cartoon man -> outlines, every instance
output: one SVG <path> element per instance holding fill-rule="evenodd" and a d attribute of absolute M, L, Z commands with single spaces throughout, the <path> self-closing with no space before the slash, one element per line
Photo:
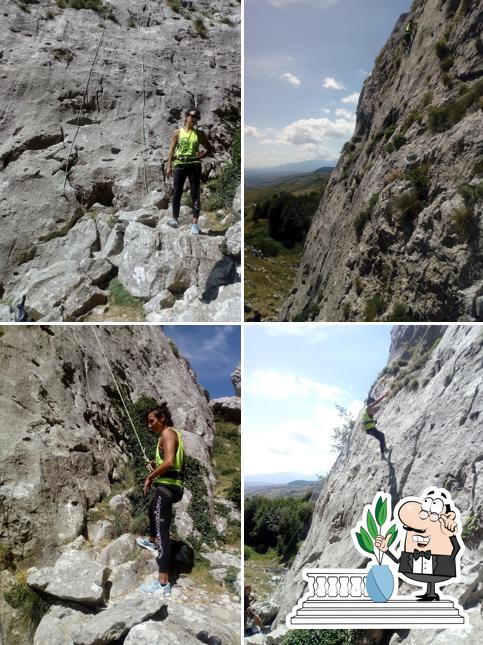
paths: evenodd
<path fill-rule="evenodd" d="M 459 575 L 459 561 L 456 557 L 462 545 L 456 536 L 459 527 L 455 512 L 451 506 L 450 494 L 443 489 L 430 488 L 425 492 L 422 501 L 416 498 L 405 498 L 396 506 L 395 510 L 407 533 L 403 550 L 398 558 L 388 550 L 387 539 L 379 534 L 375 540 L 375 546 L 388 555 L 395 563 L 399 564 L 399 573 L 408 580 L 427 584 L 427 589 L 423 595 L 417 596 L 420 601 L 436 601 L 440 599 L 435 586 Z"/>

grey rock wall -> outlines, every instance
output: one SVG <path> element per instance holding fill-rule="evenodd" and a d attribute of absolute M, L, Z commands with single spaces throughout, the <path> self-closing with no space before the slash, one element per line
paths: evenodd
<path fill-rule="evenodd" d="M 345 146 L 311 226 L 294 286 L 281 311 L 281 320 L 394 320 L 435 321 L 482 320 L 483 290 L 481 172 L 481 145 L 483 130 L 481 115 L 482 76 L 481 35 L 483 8 L 479 2 L 420 0 L 412 3 L 410 14 L 417 22 L 417 31 L 410 50 L 407 54 L 401 39 L 409 14 L 401 16 L 363 86 L 357 110 L 357 122 L 352 140 Z M 431 130 L 431 113 L 450 103 L 458 105 L 460 119 L 447 129 Z M 398 200 L 414 191 L 414 171 L 426 178 L 419 188 L 424 204 L 416 205 L 413 192 L 410 206 L 401 207 Z M 473 196 L 466 202 L 458 189 L 464 184 L 471 184 Z M 447 54 L 438 56 L 437 47 L 440 42 L 447 45 Z M 467 107 L 461 108 L 466 97 L 473 96 Z M 467 222 L 458 228 L 458 217 Z M 450 118 L 440 112 L 439 121 Z M 354 228 L 359 219 L 359 232 Z"/>
<path fill-rule="evenodd" d="M 204 180 L 218 175 L 223 164 L 229 161 L 233 136 L 228 123 L 240 105 L 240 5 L 223 0 L 200 0 L 176 12 L 163 0 L 118 0 L 111 4 L 113 19 L 106 20 L 95 11 L 61 8 L 52 0 L 40 0 L 35 3 L 4 3 L 0 25 L 0 208 L 2 231 L 0 246 L 0 300 L 12 304 L 27 294 L 26 309 L 33 319 L 77 320 L 107 300 L 106 288 L 121 263 L 122 283 L 133 295 L 147 299 L 153 296 L 149 290 L 132 289 L 133 271 L 159 274 L 164 271 L 168 254 L 171 271 L 189 274 L 175 295 L 205 279 L 215 261 L 220 258 L 223 229 L 213 238 L 192 240 L 199 243 L 197 249 L 168 252 L 173 242 L 164 225 L 159 234 L 151 228 L 167 219 L 171 185 L 165 169 L 172 132 L 182 124 L 185 110 L 195 105 L 201 110 L 200 128 L 209 135 L 216 154 L 202 163 Z M 141 206 L 149 212 L 138 224 L 145 236 L 158 236 L 150 257 L 136 258 L 136 267 L 126 265 L 126 254 L 118 261 L 124 245 L 124 234 Z M 97 257 L 107 259 L 108 271 L 94 277 L 84 265 Z M 178 232 L 182 245 L 190 246 L 186 224 Z M 157 262 L 156 251 L 161 247 L 163 258 Z M 136 251 L 128 238 L 130 256 Z M 131 214 L 131 218 L 121 218 L 117 212 Z"/>
<path fill-rule="evenodd" d="M 90 327 L 18 326 L 1 328 L 0 349 L 2 376 L 0 387 L 0 459 L 2 476 L 0 484 L 0 542 L 10 545 L 16 559 L 49 564 L 55 559 L 57 547 L 75 538 L 85 530 L 88 509 L 107 496 L 113 483 L 117 481 L 129 459 L 118 394 Z M 142 394 L 168 403 L 175 425 L 183 434 L 187 452 L 198 459 L 207 467 L 211 477 L 212 416 L 203 391 L 183 358 L 177 359 L 159 326 L 123 327 L 97 327 L 97 333 L 127 402 L 135 402 Z M 182 525 L 185 512 L 180 511 L 178 520 Z"/>
<path fill-rule="evenodd" d="M 378 442 L 362 430 L 362 414 L 353 428 L 346 451 L 339 456 L 316 503 L 310 530 L 290 570 L 278 589 L 279 612 L 276 623 L 283 624 L 288 613 L 304 592 L 303 569 L 321 567 L 361 568 L 366 562 L 353 547 L 350 532 L 360 518 L 360 514 L 365 504 L 371 503 L 378 490 L 391 492 L 394 503 L 403 496 L 420 494 L 428 485 L 446 486 L 462 515 L 463 525 L 471 515 L 481 518 L 483 499 L 483 437 L 481 431 L 483 408 L 482 373 L 483 347 L 483 330 L 478 326 L 418 326 L 394 328 L 388 367 L 378 378 L 372 389 L 377 396 L 397 382 L 405 368 L 411 370 L 411 360 L 421 359 L 419 368 L 412 370 L 409 382 L 384 403 L 376 416 L 379 429 L 384 432 L 388 451 L 387 459 L 381 459 Z M 482 549 L 481 530 L 467 543 L 462 562 L 462 583 L 447 586 L 447 594 L 455 595 L 466 608 L 481 608 L 483 593 L 481 578 Z M 468 632 L 469 642 L 474 642 L 482 621 L 475 618 Z M 397 362 L 409 359 L 408 365 L 396 374 L 391 373 Z M 434 632 L 429 632 L 424 642 L 434 642 Z M 411 633 L 410 643 L 418 641 L 418 633 Z"/>

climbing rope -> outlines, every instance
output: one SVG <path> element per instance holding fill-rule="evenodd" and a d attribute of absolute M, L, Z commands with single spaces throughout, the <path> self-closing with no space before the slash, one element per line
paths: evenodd
<path fill-rule="evenodd" d="M 65 161 L 65 175 L 63 187 L 64 193 L 68 177 L 69 169 L 69 163 L 76 138 L 80 128 L 80 120 L 87 100 L 89 84 L 91 79 L 92 74 L 104 36 L 107 24 L 107 16 L 104 16 L 104 22 L 94 56 L 93 60 L 90 67 L 86 84 L 79 109 L 78 110 L 76 122 L 76 128 L 74 136 L 72 140 L 68 155 Z"/>
<path fill-rule="evenodd" d="M 143 45 L 141 36 L 140 21 L 139 2 L 137 2 L 137 27 L 141 67 L 141 81 L 142 103 L 141 135 L 141 154 L 143 166 L 143 181 L 145 194 L 148 194 L 147 175 L 145 154 L 147 147 L 146 143 L 145 128 L 145 85 L 144 54 Z"/>
<path fill-rule="evenodd" d="M 90 326 L 93 332 L 107 366 L 115 384 L 118 393 L 122 402 L 123 406 L 132 428 L 140 447 L 144 458 L 146 462 L 150 461 L 146 454 L 143 446 L 141 442 L 123 397 L 116 378 L 111 368 L 111 366 L 100 341 L 96 331 L 95 326 Z"/>

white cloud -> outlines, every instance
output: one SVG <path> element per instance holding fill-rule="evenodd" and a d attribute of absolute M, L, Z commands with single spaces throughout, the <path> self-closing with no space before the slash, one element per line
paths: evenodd
<path fill-rule="evenodd" d="M 324 80 L 323 87 L 329 89 L 339 90 L 343 90 L 346 88 L 345 87 L 342 83 L 331 77 L 326 77 Z"/>
<path fill-rule="evenodd" d="M 326 114 L 330 114 L 331 112 L 332 111 L 328 108 L 322 108 L 322 113 Z"/>
<path fill-rule="evenodd" d="M 338 108 L 335 113 L 337 117 L 343 118 L 349 120 L 351 120 L 355 118 L 355 114 L 352 112 L 344 108 Z"/>
<path fill-rule="evenodd" d="M 304 341 L 311 342 L 315 342 L 324 341 L 329 338 L 329 335 L 323 327 L 313 323 L 309 325 L 303 325 L 294 323 L 289 325 L 285 323 L 275 324 L 277 323 L 271 323 L 273 324 L 263 326 L 263 328 L 267 334 L 273 337 L 281 337 L 285 336 L 296 337 L 303 337 Z"/>
<path fill-rule="evenodd" d="M 308 144 L 320 144 L 325 138 L 336 139 L 350 136 L 354 129 L 355 119 L 340 118 L 333 121 L 325 117 L 316 118 L 301 119 L 290 124 L 282 129 L 277 138 L 277 143 L 301 145 Z"/>
<path fill-rule="evenodd" d="M 316 396 L 319 399 L 334 401 L 340 398 L 343 394 L 342 389 L 336 386 L 331 386 L 302 377 L 298 377 L 292 374 L 282 373 L 274 371 L 255 370 L 247 379 L 248 383 L 246 387 L 247 391 L 252 394 L 274 400 L 285 400 L 290 398 L 305 399 Z"/>
<path fill-rule="evenodd" d="M 352 104 L 357 105 L 360 94 L 356 92 L 348 96 L 342 98 L 340 102 L 347 104 Z"/>
<path fill-rule="evenodd" d="M 308 4 L 314 8 L 323 10 L 328 8 L 336 4 L 341 0 L 269 0 L 269 4 L 277 8 L 282 8 L 293 5 Z"/>
<path fill-rule="evenodd" d="M 295 76 L 290 73 L 283 73 L 280 78 L 286 80 L 292 85 L 296 87 L 298 87 L 301 83 L 299 79 Z"/>
<path fill-rule="evenodd" d="M 293 472 L 295 463 L 297 471 L 308 475 L 323 474 L 328 472 L 337 458 L 337 454 L 332 448 L 331 436 L 334 428 L 341 426 L 342 421 L 333 403 L 311 405 L 306 400 L 296 416 L 285 417 L 281 420 L 273 417 L 273 422 L 249 428 L 249 433 L 256 438 L 256 450 L 251 449 L 252 442 L 244 441 L 244 469 L 247 474 L 264 473 Z M 347 408 L 351 410 L 362 402 L 352 401 Z"/>
<path fill-rule="evenodd" d="M 256 127 L 252 126 L 245 125 L 244 130 L 245 136 L 251 136 L 256 138 L 260 138 L 263 136 L 258 130 Z"/>

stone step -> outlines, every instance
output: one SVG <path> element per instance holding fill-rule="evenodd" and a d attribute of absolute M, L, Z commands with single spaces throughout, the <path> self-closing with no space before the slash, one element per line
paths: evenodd
<path fill-rule="evenodd" d="M 426 627 L 437 627 L 443 625 L 463 624 L 464 620 L 459 611 L 450 600 L 428 603 L 411 600 L 396 599 L 385 603 L 374 603 L 369 600 L 331 600 L 321 601 L 307 600 L 288 619 L 288 624 L 299 627 L 376 627 L 381 625 L 397 627 L 409 627 L 414 624 Z"/>

